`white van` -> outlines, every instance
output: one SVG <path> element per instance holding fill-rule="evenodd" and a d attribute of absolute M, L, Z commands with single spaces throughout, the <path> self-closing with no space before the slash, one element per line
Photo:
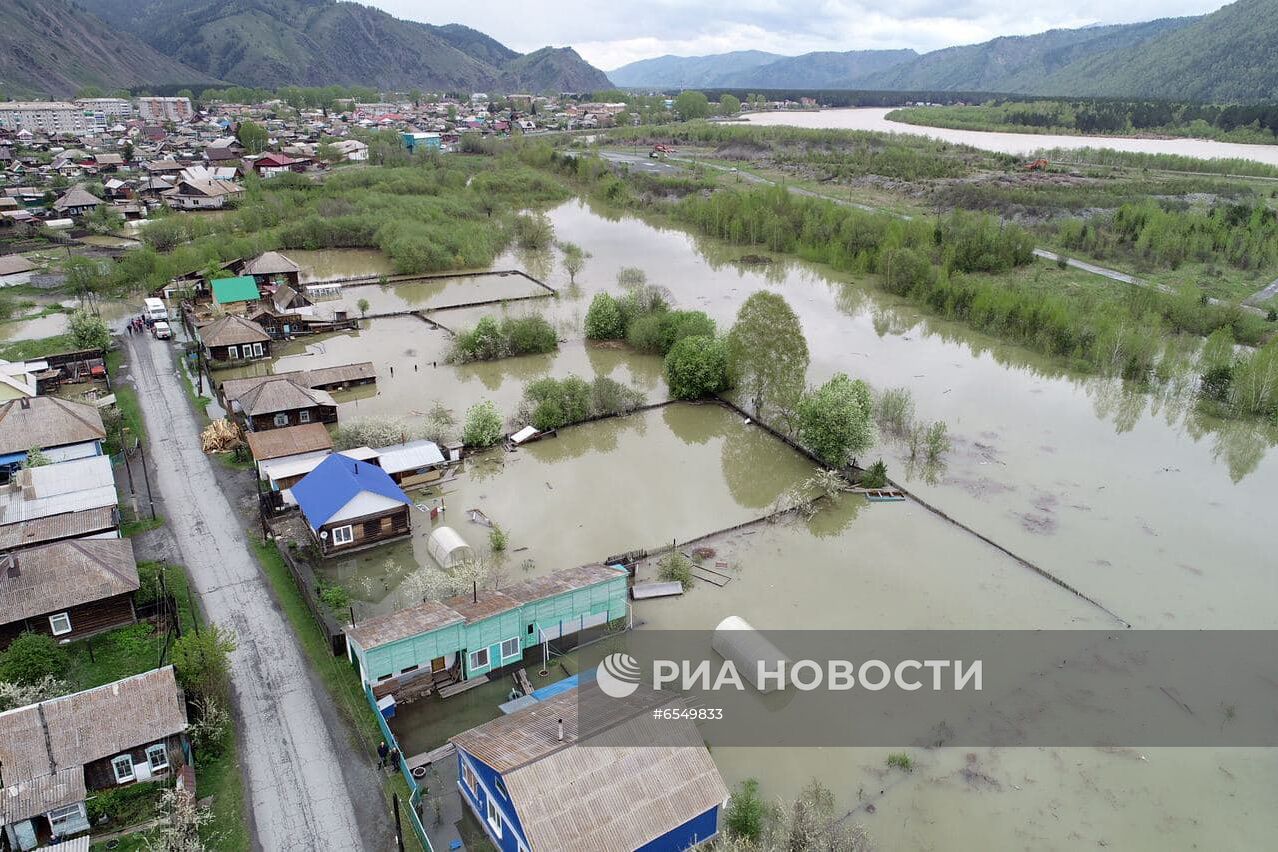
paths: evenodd
<path fill-rule="evenodd" d="M 152 327 L 152 333 L 156 339 L 164 340 L 172 338 L 172 332 L 169 324 L 165 321 L 160 320 L 155 322 Z"/>
<path fill-rule="evenodd" d="M 160 320 L 167 321 L 169 317 L 164 302 L 157 298 L 146 298 L 144 301 L 144 312 L 147 317 L 153 320 Z"/>

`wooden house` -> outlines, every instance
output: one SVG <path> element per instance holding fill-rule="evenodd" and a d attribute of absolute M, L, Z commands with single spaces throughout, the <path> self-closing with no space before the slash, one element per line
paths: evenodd
<path fill-rule="evenodd" d="M 199 327 L 198 334 L 209 360 L 218 364 L 233 362 L 269 358 L 271 353 L 271 338 L 259 325 L 238 315 L 230 314 Z"/>
<path fill-rule="evenodd" d="M 337 403 L 327 391 L 309 388 L 288 378 L 269 377 L 238 398 L 231 406 L 231 411 L 242 418 L 248 431 L 253 432 L 317 423 L 332 424 L 337 422 Z"/>
<path fill-rule="evenodd" d="M 53 462 L 100 456 L 107 433 L 97 407 L 49 396 L 13 399 L 0 404 L 0 482 L 7 481 L 26 461 L 30 450 L 37 448 Z"/>
<path fill-rule="evenodd" d="M 365 621 L 346 629 L 348 656 L 358 667 L 362 680 L 379 697 L 399 691 L 425 676 L 440 684 L 482 677 L 523 663 L 524 654 L 545 641 L 556 641 L 559 646 L 570 645 L 607 624 L 628 617 L 627 575 L 624 569 L 598 564 L 587 564 L 516 583 L 499 591 L 484 591 L 443 601 L 426 601 L 400 611 Z"/>
<path fill-rule="evenodd" d="M 235 202 L 245 192 L 241 185 L 233 181 L 213 179 L 178 179 L 170 189 L 161 193 L 164 200 L 171 208 L 179 210 L 211 210 L 221 209 Z M 156 180 L 153 176 L 152 183 Z"/>
<path fill-rule="evenodd" d="M 300 266 L 279 252 L 269 251 L 244 263 L 238 274 L 242 276 L 252 276 L 259 289 L 289 286 L 295 291 L 299 286 Z"/>
<path fill-rule="evenodd" d="M 271 375 L 229 379 L 219 384 L 218 393 L 224 410 L 232 410 L 233 404 L 245 394 L 262 383 L 275 379 L 288 379 L 306 388 L 329 391 L 376 383 L 375 369 L 371 362 L 359 362 L 350 364 L 319 368 L 305 371 L 292 371 Z"/>
<path fill-rule="evenodd" d="M 705 843 L 718 835 L 720 816 L 730 793 L 691 721 L 651 719 L 651 709 L 619 722 L 609 733 L 607 745 L 579 744 L 579 698 L 575 687 L 450 738 L 457 753 L 457 780 L 461 796 L 493 844 L 505 852 L 681 852 Z"/>
<path fill-rule="evenodd" d="M 73 187 L 53 203 L 52 210 L 61 216 L 73 218 L 78 218 L 90 212 L 105 202 L 80 187 Z"/>
<path fill-rule="evenodd" d="M 3 768 L 5 789 L 0 801 L 0 811 L 7 848 L 29 850 L 46 844 L 53 836 L 65 839 L 90 830 L 85 801 L 91 793 L 145 781 L 173 778 L 190 761 L 185 704 L 171 665 L 98 687 L 0 713 L 0 764 Z"/>
<path fill-rule="evenodd" d="M 5 648 L 23 632 L 41 633 L 62 640 L 75 640 L 137 621 L 132 599 L 140 584 L 132 544 L 128 538 L 70 540 L 10 553 L 0 558 L 0 648 Z"/>
<path fill-rule="evenodd" d="M 375 465 L 339 454 L 329 456 L 292 487 L 291 491 L 324 557 L 363 549 L 376 544 L 406 537 L 411 534 L 411 501 L 383 470 Z"/>

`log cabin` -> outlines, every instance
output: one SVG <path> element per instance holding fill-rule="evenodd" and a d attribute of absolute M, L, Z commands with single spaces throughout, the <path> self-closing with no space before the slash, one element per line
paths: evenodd
<path fill-rule="evenodd" d="M 291 491 L 323 556 L 327 557 L 347 553 L 411 535 L 411 501 L 378 465 L 334 453 L 326 458 L 308 474 L 291 487 Z"/>

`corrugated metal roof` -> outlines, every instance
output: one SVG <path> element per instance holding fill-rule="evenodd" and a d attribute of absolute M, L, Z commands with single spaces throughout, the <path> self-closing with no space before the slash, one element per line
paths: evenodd
<path fill-rule="evenodd" d="M 80 512 L 71 512 L 0 526 L 0 550 L 11 550 L 69 538 L 77 538 L 111 530 L 117 526 L 115 506 L 105 506 Z"/>
<path fill-rule="evenodd" d="M 462 616 L 447 606 L 437 601 L 425 601 L 399 611 L 368 620 L 344 631 L 361 647 L 367 651 L 402 639 L 431 632 L 446 626 L 464 622 Z"/>
<path fill-rule="evenodd" d="M 331 436 L 323 424 L 314 423 L 259 432 L 248 432 L 246 438 L 254 459 L 260 462 L 266 460 L 322 450 L 331 450 L 333 446 Z"/>
<path fill-rule="evenodd" d="M 109 458 L 104 456 L 90 458 L 43 466 L 20 471 L 12 484 L 6 487 L 0 487 L 0 526 L 72 512 L 76 512 L 116 505 L 117 497 Z"/>
<path fill-rule="evenodd" d="M 276 251 L 269 251 L 247 262 L 241 270 L 243 275 L 266 275 L 291 273 L 300 271 L 300 266 L 287 257 Z"/>
<path fill-rule="evenodd" d="M 0 713 L 0 761 L 4 767 L 6 780 L 29 779 L 85 764 L 141 745 L 155 742 L 186 730 L 187 720 L 172 666 L 168 666 L 85 691 Z"/>
<path fill-rule="evenodd" d="M 139 578 L 132 543 L 129 539 L 94 539 L 65 541 L 32 548 L 10 555 L 11 564 L 0 563 L 0 624 L 7 624 L 138 590 Z"/>
<path fill-rule="evenodd" d="M 29 498 L 44 498 L 87 489 L 115 485 L 112 467 L 109 456 L 94 456 L 25 469 L 18 472 L 14 480 L 21 488 L 24 495 Z"/>
<path fill-rule="evenodd" d="M 434 442 L 425 439 L 379 448 L 378 452 L 380 466 L 390 474 L 427 467 L 444 463 L 445 459 L 441 451 Z"/>
<path fill-rule="evenodd" d="M 250 276 L 239 276 L 230 278 L 214 279 L 212 285 L 214 301 L 219 304 L 225 304 L 256 300 L 261 297 L 255 280 Z"/>

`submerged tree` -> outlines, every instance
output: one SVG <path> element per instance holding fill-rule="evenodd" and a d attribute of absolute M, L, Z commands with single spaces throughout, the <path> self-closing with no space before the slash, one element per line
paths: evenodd
<path fill-rule="evenodd" d="M 738 312 L 737 320 L 728 337 L 729 364 L 738 386 L 745 392 L 757 416 L 763 416 L 765 409 L 773 409 L 785 424 L 790 424 L 803 393 L 809 358 L 808 348 L 799 319 L 782 296 L 773 292 L 759 291 L 749 297 Z"/>
<path fill-rule="evenodd" d="M 842 468 L 873 445 L 875 438 L 872 397 L 869 388 L 860 380 L 852 380 L 845 374 L 839 373 L 818 389 L 804 396 L 798 406 L 799 433 L 803 442 L 824 462 L 833 467 Z"/>

